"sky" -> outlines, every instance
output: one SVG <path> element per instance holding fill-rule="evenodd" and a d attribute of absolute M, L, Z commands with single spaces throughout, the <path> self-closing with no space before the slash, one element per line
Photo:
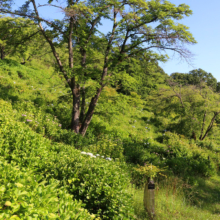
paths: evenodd
<path fill-rule="evenodd" d="M 195 45 L 187 45 L 187 47 L 194 55 L 191 60 L 190 64 L 184 61 L 181 61 L 177 56 L 173 56 L 173 53 L 168 53 L 170 60 L 165 63 L 160 63 L 160 65 L 164 70 L 169 75 L 174 72 L 187 73 L 191 70 L 200 68 L 211 74 L 220 82 L 220 67 L 217 65 L 220 64 L 220 45 L 219 41 L 220 37 L 220 0 L 170 0 L 171 3 L 178 5 L 184 3 L 190 6 L 190 8 L 194 13 L 190 16 L 178 21 L 179 22 L 189 27 L 189 30 L 193 35 L 195 39 L 198 43 Z M 45 18 L 56 18 L 60 14 L 58 9 L 53 9 L 45 7 L 40 10 L 41 15 Z M 99 28 L 104 31 L 108 29 L 109 25 L 107 21 L 103 21 L 103 26 Z M 15 0 L 15 5 L 19 6 L 25 0 Z M 36 0 L 37 3 L 45 4 L 46 0 Z"/>
<path fill-rule="evenodd" d="M 219 44 L 220 36 L 220 0 L 171 0 L 169 1 L 177 5 L 183 3 L 189 5 L 193 13 L 190 17 L 187 17 L 179 21 L 190 28 L 189 31 L 191 32 L 198 43 L 192 46 L 188 46 L 188 48 L 194 55 L 192 62 L 193 62 L 193 66 L 188 65 L 186 62 L 181 62 L 181 64 L 177 58 L 170 60 L 164 64 L 161 65 L 165 72 L 169 74 L 176 72 L 186 73 L 191 70 L 200 68 L 210 73 L 220 82 L 220 67 L 218 66 L 220 63 L 220 42 Z"/>

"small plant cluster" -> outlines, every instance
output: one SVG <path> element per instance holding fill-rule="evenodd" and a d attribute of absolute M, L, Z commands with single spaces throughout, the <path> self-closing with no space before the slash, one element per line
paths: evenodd
<path fill-rule="evenodd" d="M 135 184 L 137 186 L 143 186 L 148 180 L 148 178 L 152 179 L 153 178 L 160 176 L 166 177 L 167 176 L 163 173 L 167 170 L 164 168 L 160 168 L 157 166 L 147 163 L 145 163 L 144 166 L 139 166 L 141 165 L 134 166 L 132 170 L 132 174 L 133 184 Z"/>

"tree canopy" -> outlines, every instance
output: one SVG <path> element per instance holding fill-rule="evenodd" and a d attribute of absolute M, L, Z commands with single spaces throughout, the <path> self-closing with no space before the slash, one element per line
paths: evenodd
<path fill-rule="evenodd" d="M 16 17 L 17 18 L 7 17 L 0 17 L 0 54 L 2 60 L 7 55 L 12 56 L 16 56 L 20 59 L 22 64 L 31 59 L 35 56 L 41 56 L 49 52 L 50 54 L 50 48 L 46 45 L 46 41 L 41 37 L 40 31 L 37 27 L 34 22 L 29 19 L 22 18 Z"/>
<path fill-rule="evenodd" d="M 214 78 L 212 74 L 205 71 L 201 69 L 195 69 L 186 74 L 182 73 L 175 73 L 171 74 L 172 79 L 173 78 L 175 82 L 181 83 L 183 85 L 197 85 L 197 86 L 201 84 L 201 83 L 205 83 L 209 86 L 214 90 L 216 91 L 217 87 L 217 82 L 216 78 Z"/>
<path fill-rule="evenodd" d="M 191 53 L 183 46 L 187 44 L 195 44 L 196 42 L 186 26 L 175 21 L 182 20 L 185 16 L 190 16 L 192 13 L 188 5 L 182 4 L 177 6 L 168 1 L 154 0 L 147 1 L 143 0 L 133 1 L 134 0 L 116 1 L 90 0 L 85 2 L 79 1 L 67 0 L 64 7 L 60 6 L 61 1 L 57 1 L 49 0 L 45 5 L 37 5 L 35 0 L 29 0 L 15 10 L 9 7 L 12 1 L 3 0 L 1 3 L 0 13 L 14 15 L 31 19 L 36 24 L 38 24 L 38 29 L 49 45 L 59 68 L 71 91 L 73 99 L 73 106 L 71 127 L 74 132 L 84 135 L 91 121 L 98 100 L 103 88 L 121 75 L 123 71 L 126 72 L 125 63 L 129 59 L 140 56 L 145 52 L 150 56 L 152 49 L 156 49 L 162 52 L 168 50 L 178 53 L 183 59 L 190 59 Z M 40 8 L 46 6 L 58 8 L 65 13 L 65 17 L 61 20 L 57 19 L 53 20 L 47 20 L 40 16 Z M 99 28 L 104 18 L 112 22 L 112 26 L 107 34 L 100 32 Z M 90 104 L 86 107 L 85 100 L 90 98 Z M 58 52 L 60 47 L 66 48 L 60 53 Z"/>

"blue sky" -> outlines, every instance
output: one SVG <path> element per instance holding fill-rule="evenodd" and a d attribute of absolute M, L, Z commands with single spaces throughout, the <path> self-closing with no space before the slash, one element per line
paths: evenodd
<path fill-rule="evenodd" d="M 219 41 L 220 37 L 220 0 L 209 0 L 211 1 L 203 0 L 171 0 L 169 1 L 177 5 L 184 3 L 190 6 L 191 10 L 193 11 L 193 15 L 187 17 L 182 20 L 177 21 L 184 24 L 189 27 L 191 32 L 198 43 L 196 45 L 188 46 L 187 47 L 194 55 L 192 62 L 192 65 L 190 65 L 186 62 L 179 60 L 177 56 L 173 57 L 171 53 L 168 53 L 171 58 L 168 62 L 164 63 L 159 63 L 165 72 L 169 74 L 176 72 L 186 73 L 191 70 L 200 68 L 208 72 L 212 73 L 215 78 L 220 82 L 220 67 L 217 65 L 220 64 L 220 45 Z M 59 9 L 43 8 L 39 11 L 44 18 L 56 18 L 59 13 Z M 107 30 L 109 26 L 107 22 L 103 22 L 102 30 Z M 15 0 L 15 5 L 19 5 L 25 1 L 23 0 Z M 37 3 L 45 4 L 46 0 L 36 0 Z"/>
<path fill-rule="evenodd" d="M 189 27 L 191 32 L 198 43 L 195 45 L 188 47 L 193 54 L 195 55 L 193 61 L 193 67 L 184 62 L 179 63 L 178 59 L 171 60 L 164 64 L 160 64 L 166 73 L 170 74 L 174 72 L 181 72 L 186 73 L 193 69 L 197 69 L 200 68 L 208 72 L 212 73 L 215 78 L 220 82 L 220 67 L 218 66 L 220 63 L 220 42 L 219 44 L 220 36 L 220 0 L 171 0 L 169 1 L 177 5 L 178 4 L 184 3 L 190 6 L 191 10 L 193 11 L 193 15 L 182 20 L 180 22 L 184 24 Z"/>

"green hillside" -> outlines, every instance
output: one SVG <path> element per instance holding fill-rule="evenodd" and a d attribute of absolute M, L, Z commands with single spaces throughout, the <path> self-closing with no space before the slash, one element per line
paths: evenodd
<path fill-rule="evenodd" d="M 13 4 L 13 0 L 2 0 L 0 4 L 0 219 L 6 220 L 10 219 L 39 220 L 43 219 L 80 220 L 92 219 L 101 220 L 152 220 L 186 220 L 220 220 L 220 178 L 219 174 L 220 156 L 220 137 L 220 85 L 212 74 L 200 69 L 194 69 L 188 73 L 176 72 L 170 75 L 166 74 L 159 64 L 169 61 L 168 50 L 178 54 L 179 58 L 189 61 L 192 54 L 186 47 L 197 43 L 187 26 L 178 21 L 192 14 L 189 6 L 184 4 L 176 5 L 168 1 L 154 0 L 121 1 L 117 0 L 102 1 L 98 0 L 86 1 L 59 1 L 49 0 L 43 6 L 36 0 Z M 149 180 L 155 180 L 155 217 L 147 213 L 143 205 L 144 189 Z M 55 8 L 60 11 L 55 14 L 56 19 L 50 18 L 49 9 L 46 17 L 40 15 L 43 7 Z M 107 27 L 107 32 L 100 29 L 102 22 L 107 20 L 112 24 Z M 62 19 L 57 15 L 62 12 Z"/>
<path fill-rule="evenodd" d="M 60 86 L 64 82 L 51 71 L 44 69 L 36 69 L 22 65 L 12 60 L 1 60 L 1 145 L 0 152 L 2 166 L 1 179 L 1 190 L 2 194 L 1 205 L 2 209 L 1 214 L 2 218 L 15 218 L 26 219 L 28 215 L 36 219 L 56 218 L 63 219 L 76 219 L 75 215 L 79 215 L 78 219 L 88 219 L 99 216 L 103 219 L 148 219 L 143 207 L 143 192 L 142 187 L 144 182 L 143 173 L 139 172 L 135 165 L 152 164 L 162 171 L 164 175 L 156 177 L 157 182 L 156 195 L 156 207 L 158 219 L 218 219 L 219 206 L 218 202 L 219 184 L 220 179 L 217 175 L 219 160 L 217 142 L 212 141 L 200 142 L 172 132 L 163 130 L 163 121 L 169 122 L 170 118 L 162 117 L 149 110 L 149 102 L 136 93 L 125 95 L 110 87 L 105 89 L 100 99 L 91 125 L 86 136 L 83 138 L 75 134 L 68 129 L 71 111 L 71 107 L 68 103 L 68 90 Z M 41 201 L 37 202 L 35 192 L 41 192 L 40 187 L 45 191 L 40 194 Z M 54 202 L 67 204 L 66 200 L 70 201 L 68 207 L 58 207 Z M 100 154 L 96 158 L 81 152 Z M 49 203 L 45 211 L 42 207 L 45 203 Z M 69 200 L 73 195 L 75 200 Z M 11 172 L 11 176 L 4 175 Z M 109 161 L 103 158 L 112 158 Z M 57 196 L 53 193 L 57 190 Z M 5 203 L 9 201 L 9 206 Z M 84 211 L 83 207 L 89 212 Z M 63 193 L 61 197 L 59 193 Z M 35 200 L 31 200 L 32 196 Z"/>

